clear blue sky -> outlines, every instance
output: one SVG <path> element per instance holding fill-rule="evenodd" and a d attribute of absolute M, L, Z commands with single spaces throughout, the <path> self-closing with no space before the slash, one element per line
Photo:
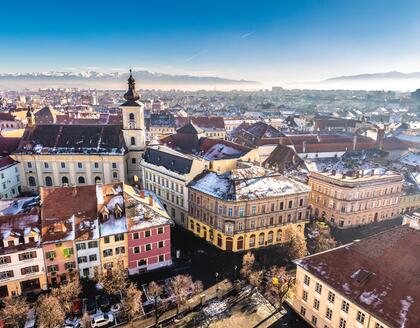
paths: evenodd
<path fill-rule="evenodd" d="M 0 72 L 16 72 L 62 70 L 125 70 L 128 66 L 141 67 L 160 72 L 182 74 L 214 75 L 235 78 L 253 79 L 264 82 L 301 81 L 319 80 L 331 76 L 394 70 L 409 71 L 420 71 L 420 1 L 388 0 L 292 0 L 252 1 L 206 0 L 184 1 L 180 0 L 162 1 L 105 1 L 74 0 L 70 1 L 1 1 L 0 40 Z"/>

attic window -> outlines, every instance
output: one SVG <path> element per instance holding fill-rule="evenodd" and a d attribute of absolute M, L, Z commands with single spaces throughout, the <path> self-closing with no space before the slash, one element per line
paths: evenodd
<path fill-rule="evenodd" d="M 358 269 L 358 270 L 354 272 L 351 276 L 352 279 L 354 279 L 360 284 L 366 280 L 372 273 L 364 269 Z"/>
<path fill-rule="evenodd" d="M 55 233 L 63 233 L 67 232 L 67 227 L 62 223 L 55 223 L 51 226 L 50 231 L 50 232 Z"/>

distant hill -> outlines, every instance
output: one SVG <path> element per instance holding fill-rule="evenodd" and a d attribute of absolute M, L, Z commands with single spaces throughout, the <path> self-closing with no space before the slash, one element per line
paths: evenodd
<path fill-rule="evenodd" d="M 0 88 L 6 89 L 18 88 L 66 87 L 95 88 L 100 89 L 121 89 L 125 88 L 125 83 L 128 77 L 128 73 L 111 72 L 105 73 L 92 71 L 68 72 L 57 72 L 14 73 L 6 74 L 0 74 Z M 174 75 L 162 73 L 157 73 L 144 70 L 140 71 L 133 71 L 133 75 L 136 80 L 138 88 L 156 88 L 160 87 L 167 88 L 174 88 L 186 86 L 209 87 L 227 86 L 228 87 L 251 87 L 259 84 L 260 82 L 244 80 L 236 80 L 219 77 L 205 76 L 179 75 Z"/>
<path fill-rule="evenodd" d="M 403 73 L 396 71 L 389 71 L 391 72 L 379 73 L 361 74 L 335 77 L 324 80 L 323 82 L 346 81 L 365 80 L 363 81 L 370 80 L 382 80 L 387 79 L 391 80 L 400 79 L 420 79 L 420 72 Z"/>

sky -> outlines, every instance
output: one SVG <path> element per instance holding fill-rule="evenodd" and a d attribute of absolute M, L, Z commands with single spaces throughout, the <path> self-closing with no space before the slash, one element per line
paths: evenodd
<path fill-rule="evenodd" d="M 99 71 L 126 71 L 128 67 L 172 74 L 187 74 L 203 76 L 217 76 L 271 83 L 318 81 L 329 77 L 396 70 L 405 72 L 420 71 L 420 1 L 414 0 L 310 0 L 234 1 L 204 0 L 184 1 L 180 0 L 164 1 L 155 0 L 121 1 L 22 1 L 3 1 L 1 5 L 0 36 L 0 73 L 52 71 L 94 70 Z"/>

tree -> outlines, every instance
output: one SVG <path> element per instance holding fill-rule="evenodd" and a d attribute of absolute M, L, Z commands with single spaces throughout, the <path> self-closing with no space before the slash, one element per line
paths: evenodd
<path fill-rule="evenodd" d="M 36 311 L 38 326 L 45 328 L 55 328 L 59 326 L 63 325 L 65 318 L 65 313 L 61 304 L 58 298 L 54 296 L 50 295 L 42 295 L 38 300 Z"/>
<path fill-rule="evenodd" d="M 281 309 L 284 299 L 287 294 L 290 290 L 293 285 L 294 281 L 292 276 L 286 271 L 285 267 L 272 266 L 268 272 L 267 277 L 271 279 L 267 284 L 265 288 L 265 296 L 277 309 Z"/>
<path fill-rule="evenodd" d="M 255 265 L 255 258 L 254 254 L 249 251 L 243 256 L 242 263 L 242 267 L 240 271 L 242 278 L 248 282 L 249 282 L 249 278 L 254 269 Z"/>
<path fill-rule="evenodd" d="M 155 326 L 158 326 L 159 319 L 160 317 L 163 313 L 165 309 L 166 305 L 162 299 L 161 297 L 164 291 L 164 290 L 163 286 L 156 283 L 157 282 L 151 281 L 153 282 L 150 282 L 147 288 L 147 293 L 152 300 L 153 302 L 155 318 Z"/>
<path fill-rule="evenodd" d="M 98 274 L 97 278 L 98 282 L 102 285 L 104 289 L 107 294 L 117 296 L 121 296 L 127 287 L 129 282 L 128 279 L 128 275 L 127 271 L 124 267 L 123 260 L 118 259 L 114 264 L 112 270 L 106 270 Z"/>
<path fill-rule="evenodd" d="M 91 326 L 91 319 L 90 315 L 86 312 L 85 312 L 82 317 L 80 321 L 80 324 L 81 328 L 90 328 Z"/>
<path fill-rule="evenodd" d="M 24 326 L 27 319 L 27 317 L 30 307 L 26 300 L 20 297 L 7 297 L 2 300 L 3 302 L 3 307 L 0 312 L 3 319 L 4 317 L 5 325 L 8 327 L 16 328 L 20 328 Z"/>
<path fill-rule="evenodd" d="M 183 304 L 187 301 L 188 297 L 201 292 L 203 289 L 203 285 L 201 281 L 197 281 L 194 283 L 190 275 L 176 275 L 170 282 L 170 286 L 173 293 L 176 299 L 177 307 L 177 314 L 179 314 L 180 309 Z"/>
<path fill-rule="evenodd" d="M 73 305 L 77 298 L 81 292 L 81 287 L 78 279 L 75 279 L 71 281 L 64 284 L 61 284 L 59 288 L 56 288 L 52 290 L 52 295 L 54 296 L 59 300 L 63 307 L 66 314 L 67 314 L 71 313 Z"/>
<path fill-rule="evenodd" d="M 142 312 L 142 303 L 141 301 L 142 293 L 132 282 L 126 289 L 122 299 L 122 307 L 130 323 L 132 323 L 132 321 L 135 317 L 139 316 Z"/>
<path fill-rule="evenodd" d="M 330 249 L 334 248 L 337 246 L 337 242 L 331 234 L 331 231 L 328 225 L 321 223 L 317 223 L 314 229 L 318 234 L 313 238 L 312 253 L 317 253 L 329 250 Z"/>
<path fill-rule="evenodd" d="M 287 237 L 288 235 L 289 240 L 288 245 L 288 254 L 290 259 L 292 260 L 303 257 L 307 255 L 307 247 L 305 237 L 302 231 L 299 231 L 296 225 L 292 224 L 290 224 L 286 226 L 285 231 Z"/>

